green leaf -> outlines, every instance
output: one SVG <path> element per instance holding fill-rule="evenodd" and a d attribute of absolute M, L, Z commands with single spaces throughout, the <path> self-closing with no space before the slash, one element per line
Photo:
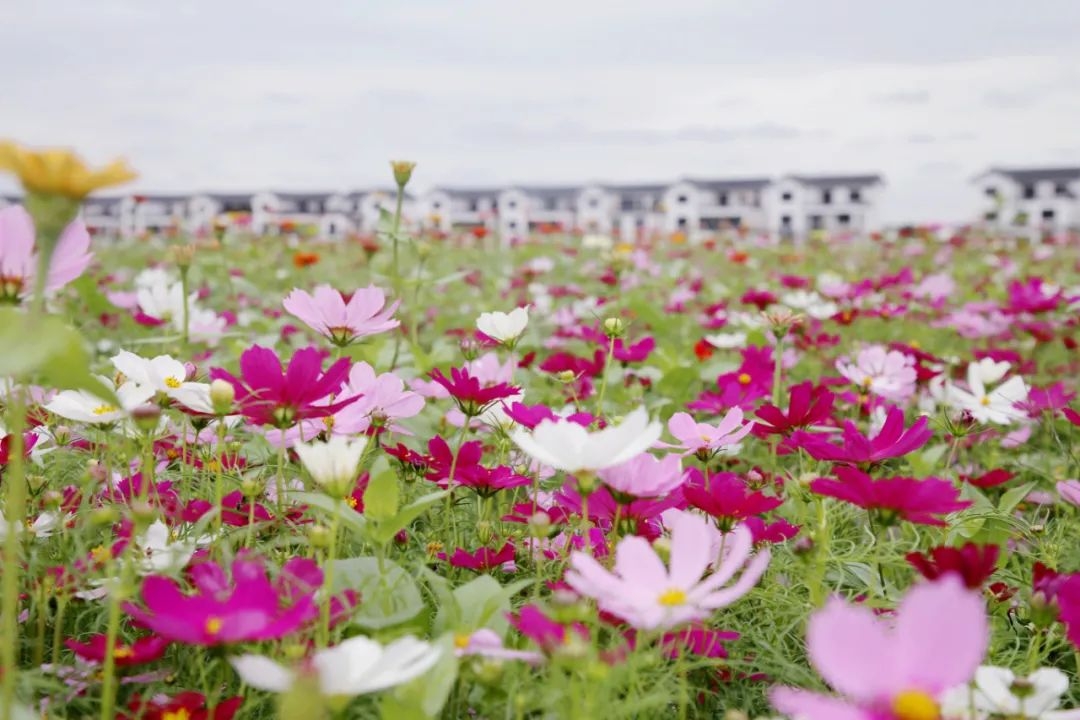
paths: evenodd
<path fill-rule="evenodd" d="M 367 538 L 368 524 L 365 518 L 343 501 L 334 499 L 322 493 L 294 492 L 289 493 L 289 497 L 297 502 L 317 509 L 332 519 L 336 515 L 338 520 L 346 528 L 356 535 Z"/>
<path fill-rule="evenodd" d="M 392 519 L 398 514 L 400 499 L 399 481 L 395 473 L 388 471 L 383 471 L 372 475 L 363 497 L 365 516 L 372 521 L 381 522 Z"/>
<path fill-rule="evenodd" d="M 392 560 L 383 560 L 381 565 L 377 557 L 364 556 L 352 558 L 335 560 L 332 592 L 336 593 L 350 588 L 361 593 L 361 602 L 351 621 L 365 628 L 377 630 L 403 623 L 417 616 L 425 606 L 419 587 L 411 574 Z"/>
<path fill-rule="evenodd" d="M 911 468 L 913 476 L 922 477 L 932 475 L 935 469 L 947 450 L 947 445 L 943 444 L 938 444 L 927 448 L 920 453 L 909 455 L 907 459 L 908 463 Z"/>
<path fill-rule="evenodd" d="M 375 524 L 370 530 L 369 535 L 372 540 L 379 544 L 388 543 L 399 531 L 404 529 L 431 506 L 447 496 L 448 489 L 427 494 L 409 504 L 394 516 Z M 369 514 L 370 510 L 366 504 L 366 493 L 365 495 L 365 514 Z"/>
<path fill-rule="evenodd" d="M 699 381 L 698 370 L 692 367 L 678 367 L 667 372 L 656 384 L 654 391 L 656 395 L 669 399 L 677 406 L 683 405 L 690 397 Z"/>
<path fill-rule="evenodd" d="M 420 677 L 395 689 L 392 696 L 397 704 L 393 707 L 396 712 L 387 715 L 387 705 L 382 706 L 383 718 L 434 718 L 440 713 L 447 701 L 457 679 L 459 666 L 458 660 L 454 653 L 453 636 L 447 633 L 435 643 L 442 649 L 442 654 L 434 667 Z M 398 714 L 403 708 L 405 714 Z"/>
<path fill-rule="evenodd" d="M 1001 498 L 998 505 L 998 511 L 1004 514 L 1010 514 L 1036 486 L 1035 481 L 1024 485 L 1013 488 L 1004 493 Z"/>

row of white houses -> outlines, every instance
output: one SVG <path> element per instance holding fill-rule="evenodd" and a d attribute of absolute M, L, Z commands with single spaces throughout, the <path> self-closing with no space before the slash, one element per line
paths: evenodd
<path fill-rule="evenodd" d="M 782 178 L 686 179 L 664 184 L 592 184 L 580 186 L 517 186 L 478 188 L 442 187 L 404 198 L 403 214 L 409 225 L 447 232 L 483 228 L 507 239 L 544 229 L 609 234 L 631 237 L 652 233 L 683 233 L 693 239 L 725 229 L 737 228 L 800 237 L 816 229 L 860 233 L 875 229 L 883 179 L 877 174 L 833 176 L 790 175 Z M 255 233 L 272 233 L 291 226 L 314 225 L 324 237 L 375 231 L 381 209 L 393 211 L 396 192 L 388 188 L 358 192 L 324 193 L 263 192 L 253 193 L 200 193 L 189 195 L 139 195 L 89 198 L 84 206 L 84 220 L 98 233 L 129 237 L 170 229 L 193 233 L 208 232 L 216 225 L 245 224 Z"/>
<path fill-rule="evenodd" d="M 591 184 L 579 186 L 516 186 L 479 188 L 438 187 L 422 194 L 405 196 L 402 213 L 409 226 L 449 232 L 481 228 L 508 239 L 544 229 L 609 234 L 627 238 L 656 233 L 685 233 L 691 240 L 734 228 L 800 238 L 815 230 L 861 234 L 881 229 L 879 213 L 885 184 L 880 174 L 847 175 L 790 175 L 779 178 L 706 179 L 688 178 L 665 184 Z M 369 234 L 376 229 L 381 210 L 393 211 L 396 191 L 386 188 L 352 192 L 317 192 L 199 193 L 187 195 L 137 195 L 89 198 L 83 208 L 84 221 L 97 233 L 130 237 L 171 229 L 196 234 L 210 231 L 216 226 L 242 225 L 259 234 L 286 231 L 292 226 L 314 226 L 320 236 L 334 238 L 356 232 Z M 1028 227 L 1055 231 L 1080 227 L 1080 168 L 1016 169 L 993 168 L 973 179 L 977 208 L 974 222 L 991 226 Z M 0 206 L 18 199 L 0 197 Z"/>

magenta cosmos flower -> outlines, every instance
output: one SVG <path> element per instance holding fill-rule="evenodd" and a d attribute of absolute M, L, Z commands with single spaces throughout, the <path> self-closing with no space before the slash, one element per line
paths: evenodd
<path fill-rule="evenodd" d="M 18 303 L 33 291 L 37 272 L 38 257 L 35 244 L 35 227 L 29 214 L 22 206 L 14 206 L 0 210 L 0 302 Z M 92 258 L 90 250 L 90 236 L 82 220 L 76 218 L 63 232 L 53 253 L 45 283 L 46 292 L 54 292 L 79 277 L 86 269 Z"/>
<path fill-rule="evenodd" d="M 313 598 L 315 588 L 307 587 L 300 593 L 292 572 L 291 564 L 304 576 L 310 575 L 305 565 L 311 561 L 298 558 L 287 562 L 278 583 L 271 582 L 262 561 L 242 557 L 233 561 L 231 583 L 224 569 L 215 563 L 203 563 L 192 567 L 190 575 L 196 591 L 193 595 L 185 594 L 175 580 L 161 576 L 149 576 L 144 581 L 141 593 L 145 609 L 128 602 L 123 608 L 137 623 L 170 640 L 187 644 L 207 646 L 243 642 L 274 640 L 294 632 L 318 615 L 318 608 Z M 323 579 L 319 572 L 317 579 L 320 585 Z"/>
<path fill-rule="evenodd" d="M 933 433 L 928 425 L 929 421 L 925 415 L 921 417 L 909 428 L 905 429 L 903 411 L 893 405 L 887 413 L 885 422 L 877 435 L 871 438 L 862 434 L 852 421 L 845 421 L 842 436 L 842 442 L 838 445 L 831 442 L 823 434 L 814 434 L 798 431 L 791 436 L 791 444 L 805 450 L 816 460 L 855 464 L 868 464 L 903 456 L 924 446 L 930 439 Z"/>
<path fill-rule="evenodd" d="M 972 505 L 970 501 L 959 500 L 959 490 L 948 480 L 933 478 L 921 480 L 909 477 L 894 477 L 875 480 L 868 475 L 853 467 L 840 466 L 835 469 L 836 478 L 818 478 L 810 484 L 811 492 L 842 500 L 866 509 L 878 511 L 887 523 L 898 517 L 917 524 L 944 526 L 945 522 L 939 516 L 964 509 Z"/>
<path fill-rule="evenodd" d="M 620 618 L 638 630 L 669 629 L 709 617 L 716 610 L 731 604 L 751 590 L 766 569 L 770 555 L 765 549 L 752 556 L 752 538 L 749 530 L 737 527 L 724 544 L 727 550 L 718 555 L 716 551 L 719 533 L 703 518 L 686 512 L 676 512 L 670 522 L 672 531 L 669 567 L 644 537 L 625 536 L 616 547 L 614 568 L 610 572 L 588 553 L 574 552 L 565 579 L 568 585 L 581 595 L 595 599 L 600 609 Z M 743 574 L 733 583 L 728 584 L 741 569 Z M 707 574 L 715 564 L 715 572 Z"/>
<path fill-rule="evenodd" d="M 373 285 L 355 290 L 347 301 L 339 291 L 325 284 L 317 286 L 311 294 L 296 288 L 283 301 L 284 309 L 327 338 L 336 345 L 345 346 L 361 338 L 385 332 L 398 327 L 400 322 L 390 318 L 399 305 L 399 300 L 385 308 L 386 298 L 383 290 Z"/>
<path fill-rule="evenodd" d="M 871 608 L 852 606 L 835 597 L 810 619 L 807 631 L 808 657 L 821 676 L 841 697 L 831 696 L 794 688 L 776 687 L 770 694 L 775 709 L 799 720 L 921 720 L 941 717 L 939 699 L 945 691 L 970 682 L 987 649 L 989 629 L 983 600 L 977 593 L 967 590 L 957 578 L 949 576 L 933 583 L 915 585 L 900 603 L 894 622 L 876 615 Z"/>
<path fill-rule="evenodd" d="M 320 352 L 313 347 L 296 351 L 285 370 L 274 350 L 255 345 L 244 352 L 240 358 L 242 381 L 220 368 L 211 369 L 210 376 L 212 380 L 223 379 L 235 388 L 238 409 L 251 423 L 272 425 L 278 428 L 286 428 L 301 420 L 329 416 L 358 399 L 355 395 L 336 403 L 318 404 L 321 400 L 340 390 L 348 374 L 350 362 L 348 358 L 341 358 L 323 373 Z"/>

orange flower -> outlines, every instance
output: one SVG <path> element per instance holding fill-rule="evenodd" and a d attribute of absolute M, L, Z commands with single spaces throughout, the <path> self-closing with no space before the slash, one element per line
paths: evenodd
<path fill-rule="evenodd" d="M 297 250 L 293 256 L 293 263 L 295 267 L 300 268 L 308 267 L 319 262 L 320 258 L 319 254 L 316 252 L 308 252 Z"/>
<path fill-rule="evenodd" d="M 743 250 L 734 250 L 729 253 L 728 258 L 730 262 L 737 264 L 744 264 L 749 258 L 749 253 Z"/>
<path fill-rule="evenodd" d="M 694 353 L 700 361 L 704 361 L 710 358 L 714 353 L 714 349 L 712 345 L 702 338 L 694 345 Z"/>
<path fill-rule="evenodd" d="M 471 232 L 474 238 L 478 240 L 483 240 L 487 235 L 487 227 L 480 225 L 472 228 Z"/>

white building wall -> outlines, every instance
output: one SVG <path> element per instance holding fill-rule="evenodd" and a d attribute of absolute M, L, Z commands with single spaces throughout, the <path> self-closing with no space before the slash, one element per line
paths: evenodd
<path fill-rule="evenodd" d="M 587 186 L 579 193 L 575 203 L 577 213 L 576 218 L 576 226 L 586 233 L 612 234 L 619 206 L 619 199 L 617 195 L 599 186 Z"/>

